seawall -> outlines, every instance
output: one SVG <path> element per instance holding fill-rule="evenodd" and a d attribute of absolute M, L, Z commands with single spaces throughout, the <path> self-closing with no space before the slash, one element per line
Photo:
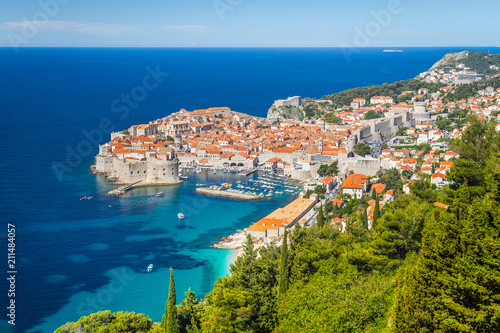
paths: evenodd
<path fill-rule="evenodd" d="M 253 201 L 261 200 L 265 197 L 262 196 L 249 194 L 238 193 L 226 191 L 217 190 L 205 188 L 197 188 L 195 193 L 212 196 L 223 197 L 240 200 Z"/>

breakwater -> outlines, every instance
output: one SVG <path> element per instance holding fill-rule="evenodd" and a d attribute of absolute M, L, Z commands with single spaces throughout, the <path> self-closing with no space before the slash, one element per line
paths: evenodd
<path fill-rule="evenodd" d="M 265 197 L 263 196 L 255 195 L 251 194 L 247 194 L 220 190 L 205 188 L 197 188 L 196 193 L 202 194 L 204 195 L 222 197 L 240 200 L 253 201 L 261 200 Z"/>

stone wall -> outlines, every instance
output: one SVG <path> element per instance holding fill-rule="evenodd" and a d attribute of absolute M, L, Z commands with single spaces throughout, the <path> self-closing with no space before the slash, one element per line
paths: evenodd
<path fill-rule="evenodd" d="M 299 180 L 302 181 L 309 181 L 311 177 L 311 171 L 300 170 L 290 169 L 284 169 L 284 175 L 293 179 Z"/>
<path fill-rule="evenodd" d="M 341 174 L 347 175 L 351 170 L 355 173 L 364 174 L 364 175 L 373 176 L 380 170 L 380 160 L 370 157 L 366 157 L 354 156 L 356 157 L 344 158 L 339 158 L 339 170 Z"/>
<path fill-rule="evenodd" d="M 149 184 L 162 184 L 179 183 L 180 179 L 178 175 L 178 160 L 166 161 L 153 158 L 138 160 L 119 159 L 114 156 L 96 156 L 95 161 L 95 173 L 103 173 L 111 177 L 116 178 L 119 183 L 131 183 L 139 181 Z"/>
<path fill-rule="evenodd" d="M 113 170 L 114 160 L 113 162 L 114 157 L 112 156 L 103 156 L 97 155 L 95 158 L 95 171 L 98 173 L 108 173 L 112 171 Z"/>

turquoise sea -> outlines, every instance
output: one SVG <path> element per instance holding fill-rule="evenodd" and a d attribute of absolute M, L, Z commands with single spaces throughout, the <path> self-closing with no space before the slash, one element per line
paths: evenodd
<path fill-rule="evenodd" d="M 316 97 L 353 87 L 396 81 L 413 77 L 424 71 L 449 51 L 459 51 L 471 48 L 411 48 L 402 53 L 384 53 L 378 48 L 361 49 L 347 60 L 340 49 L 90 49 L 26 48 L 17 53 L 8 48 L 0 48 L 0 130 L 2 141 L 0 146 L 0 247 L 7 254 L 7 223 L 16 225 L 16 327 L 8 325 L 4 313 L 0 318 L 0 332 L 50 332 L 68 321 L 76 321 L 80 316 L 106 309 L 114 311 L 123 310 L 145 313 L 155 321 L 160 321 L 168 292 L 168 267 L 174 267 L 178 302 L 190 286 L 199 299 L 210 290 L 217 278 L 226 274 L 235 252 L 210 248 L 216 239 L 248 226 L 277 208 L 293 200 L 293 196 L 269 199 L 259 202 L 244 202 L 198 196 L 194 192 L 197 183 L 211 184 L 244 180 L 241 176 L 206 173 L 190 174 L 186 184 L 167 187 L 135 189 L 121 197 L 110 197 L 106 192 L 114 187 L 89 172 L 99 144 L 109 140 L 109 127 L 119 130 L 165 116 L 182 108 L 190 110 L 215 106 L 228 106 L 235 110 L 263 117 L 274 100 L 296 95 Z M 163 73 L 156 87 L 138 96 L 145 77 L 156 69 Z M 9 302 L 6 279 L 2 278 L 0 284 L 1 308 L 5 309 Z M 124 104 L 123 99 L 134 94 L 136 98 L 132 104 Z M 188 217 L 181 221 L 176 216 L 181 211 Z M 150 263 L 155 266 L 149 275 L 145 270 Z M 166 193 L 161 199 L 154 196 L 159 190 Z M 93 196 L 93 200 L 79 200 L 84 196 Z M 489 48 L 472 48 L 487 52 Z"/>

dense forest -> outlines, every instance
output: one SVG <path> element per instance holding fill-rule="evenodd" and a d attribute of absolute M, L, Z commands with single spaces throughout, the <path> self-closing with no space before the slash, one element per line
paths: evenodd
<path fill-rule="evenodd" d="M 346 231 L 341 233 L 332 220 L 340 213 L 330 214 L 327 206 L 321 208 L 317 224 L 311 228 L 296 227 L 280 245 L 272 244 L 256 250 L 250 237 L 245 245 L 244 252 L 231 267 L 231 274 L 219 279 L 203 300 L 198 300 L 190 289 L 180 304 L 175 306 L 175 290 L 169 294 L 163 321 L 155 324 L 147 317 L 130 313 L 101 312 L 62 326 L 55 332 L 277 332 L 500 332 L 500 137 L 491 124 L 485 124 L 476 117 L 471 117 L 461 139 L 452 141 L 452 148 L 460 154 L 449 174 L 452 184 L 436 191 L 425 177 L 411 185 L 411 195 L 400 192 L 401 180 L 396 172 L 385 172 L 387 186 L 395 189 L 396 200 L 380 208 L 369 231 L 366 222 L 366 201 L 372 197 L 356 200 L 342 217 L 347 221 Z M 432 205 L 436 200 L 449 206 L 446 210 Z M 380 199 L 373 193 L 377 208 Z M 172 271 L 171 286 L 175 283 Z"/>
<path fill-rule="evenodd" d="M 420 80 L 414 79 L 407 79 L 409 80 L 395 82 L 391 84 L 385 83 L 381 85 L 377 85 L 350 89 L 329 95 L 324 96 L 322 99 L 331 100 L 336 108 L 345 105 L 350 105 L 354 98 L 364 98 L 368 104 L 372 96 L 388 96 L 393 97 L 394 101 L 401 102 L 411 101 L 412 95 L 400 95 L 405 91 L 412 91 L 417 92 L 421 88 L 427 88 L 431 94 L 439 90 L 440 86 L 433 83 L 426 83 Z"/>

